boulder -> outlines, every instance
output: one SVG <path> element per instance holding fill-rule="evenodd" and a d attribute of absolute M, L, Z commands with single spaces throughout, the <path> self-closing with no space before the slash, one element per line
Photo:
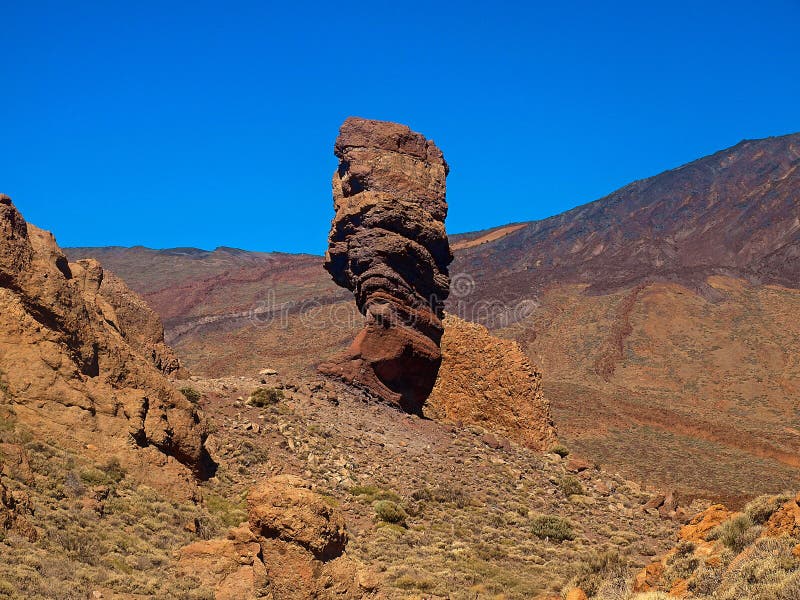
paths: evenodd
<path fill-rule="evenodd" d="M 256 537 L 246 525 L 230 530 L 226 539 L 216 539 L 198 542 L 179 549 L 177 567 L 178 575 L 183 577 L 192 576 L 197 577 L 202 585 L 215 589 L 215 600 L 254 600 L 261 597 L 257 592 L 267 584 L 267 571 L 262 559 L 261 545 Z"/>
<path fill-rule="evenodd" d="M 249 521 L 228 533 L 227 538 L 198 542 L 182 548 L 178 553 L 178 568 L 180 576 L 196 576 L 203 585 L 214 590 L 216 600 L 271 598 L 286 600 L 351 600 L 382 597 L 380 593 L 380 581 L 376 573 L 358 564 L 343 554 L 347 540 L 344 521 L 339 511 L 327 504 L 323 497 L 313 492 L 304 479 L 290 475 L 279 475 L 259 484 L 248 493 Z"/>
<path fill-rule="evenodd" d="M 248 498 L 249 521 L 254 532 L 267 539 L 278 539 L 296 544 L 310 552 L 319 560 L 326 561 L 338 557 L 343 553 L 348 539 L 343 518 L 339 512 L 319 495 L 312 491 L 308 483 L 300 477 L 288 475 L 279 475 L 263 482 L 250 491 Z"/>
<path fill-rule="evenodd" d="M 465 321 L 449 313 L 444 320 L 444 334 L 442 338 L 442 363 L 436 383 L 425 408 L 425 414 L 430 417 L 483 427 L 521 445 L 538 450 L 548 450 L 557 440 L 549 403 L 543 395 L 541 374 L 532 366 L 524 353 L 516 342 L 495 337 L 483 326 Z"/>
<path fill-rule="evenodd" d="M 443 304 L 449 293 L 448 266 L 452 259 L 444 223 L 447 213 L 445 197 L 448 167 L 441 152 L 432 141 L 402 125 L 349 117 L 341 127 L 334 151 L 340 162 L 333 179 L 334 216 L 324 266 L 337 284 L 353 291 L 358 308 L 365 317 L 365 326 L 346 352 L 319 366 L 320 372 L 365 388 L 375 395 L 410 412 L 419 414 L 435 383 L 441 360 L 440 344 L 442 333 Z"/>
<path fill-rule="evenodd" d="M 800 537 L 800 493 L 795 498 L 786 502 L 780 509 L 773 513 L 765 525 L 762 535 L 772 537 L 776 537 L 784 535 L 792 537 Z"/>

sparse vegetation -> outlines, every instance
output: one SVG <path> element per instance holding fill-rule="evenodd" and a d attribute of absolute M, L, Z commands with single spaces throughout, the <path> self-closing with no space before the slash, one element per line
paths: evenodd
<path fill-rule="evenodd" d="M 180 388 L 179 390 L 188 401 L 195 405 L 199 403 L 202 398 L 200 392 L 193 388 L 188 386 Z"/>
<path fill-rule="evenodd" d="M 249 395 L 249 403 L 254 406 L 259 407 L 264 407 L 276 404 L 283 400 L 285 396 L 283 390 L 275 388 L 258 388 Z"/>
<path fill-rule="evenodd" d="M 598 594 L 601 589 L 620 584 L 624 587 L 629 576 L 628 561 L 617 551 L 599 551 L 592 553 L 580 562 L 576 562 L 574 568 L 575 574 L 562 591 L 566 592 L 573 588 L 578 587 L 591 596 Z"/>
<path fill-rule="evenodd" d="M 563 445 L 559 444 L 550 449 L 550 451 L 555 454 L 556 454 L 562 458 L 566 458 L 571 452 Z"/>
<path fill-rule="evenodd" d="M 378 520 L 387 523 L 404 526 L 408 515 L 402 507 L 393 501 L 387 500 L 380 500 L 374 503 L 374 507 L 375 513 Z"/>
<path fill-rule="evenodd" d="M 763 495 L 756 498 L 746 505 L 744 512 L 756 525 L 762 525 L 767 522 L 772 515 L 785 503 L 795 496 L 789 493 L 775 495 Z"/>
<path fill-rule="evenodd" d="M 566 476 L 560 480 L 559 486 L 564 495 L 568 497 L 575 495 L 582 495 L 584 492 L 582 484 L 577 478 L 570 476 Z"/>
<path fill-rule="evenodd" d="M 533 534 L 540 539 L 546 539 L 555 542 L 559 542 L 567 540 L 575 540 L 575 535 L 571 523 L 567 520 L 559 516 L 553 515 L 540 515 L 532 518 L 531 529 Z"/>
<path fill-rule="evenodd" d="M 730 549 L 737 553 L 741 552 L 757 538 L 761 528 L 755 524 L 747 514 L 743 514 L 726 521 L 714 529 L 709 535 L 709 539 L 718 540 Z"/>

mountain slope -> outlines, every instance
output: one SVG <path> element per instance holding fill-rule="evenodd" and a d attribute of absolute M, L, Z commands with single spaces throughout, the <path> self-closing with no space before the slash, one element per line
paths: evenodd
<path fill-rule="evenodd" d="M 647 279 L 662 278 L 705 288 L 704 278 L 712 274 L 738 275 L 759 282 L 796 286 L 800 281 L 800 148 L 800 133 L 787 136 L 748 141 L 654 177 L 632 183 L 602 199 L 545 220 L 533 222 L 495 240 L 459 251 L 451 271 L 470 273 L 477 282 L 476 292 L 481 298 L 496 294 L 498 288 L 506 300 L 526 295 L 553 282 L 587 282 L 595 293 L 626 287 Z"/>

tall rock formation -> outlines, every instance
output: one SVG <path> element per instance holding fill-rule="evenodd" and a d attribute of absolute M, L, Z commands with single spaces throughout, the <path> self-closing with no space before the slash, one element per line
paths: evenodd
<path fill-rule="evenodd" d="M 318 367 L 321 372 L 363 387 L 382 398 L 410 412 L 419 413 L 435 382 L 441 360 L 440 342 L 442 334 L 443 303 L 449 292 L 448 266 L 452 259 L 444 224 L 447 213 L 445 196 L 448 167 L 441 152 L 432 141 L 402 125 L 349 117 L 342 126 L 334 147 L 340 164 L 333 178 L 334 217 L 324 266 L 338 285 L 353 291 L 359 309 L 366 319 L 365 326 L 345 353 Z"/>
<path fill-rule="evenodd" d="M 134 301 L 135 294 L 116 278 L 105 283 L 105 274 L 98 261 L 88 260 L 69 264 L 51 234 L 27 223 L 6 195 L 0 195 L 0 404 L 4 404 L 35 433 L 59 439 L 64 446 L 79 449 L 90 446 L 95 453 L 118 456 L 128 468 L 151 477 L 159 473 L 179 475 L 187 467 L 199 477 L 210 474 L 214 466 L 204 445 L 207 435 L 206 424 L 200 412 L 162 376 L 176 365 L 174 357 L 163 344 L 163 331 L 157 317 Z"/>

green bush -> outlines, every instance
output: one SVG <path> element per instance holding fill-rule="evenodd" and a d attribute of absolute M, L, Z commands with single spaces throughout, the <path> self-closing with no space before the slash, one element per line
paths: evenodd
<path fill-rule="evenodd" d="M 575 540 L 575 535 L 571 523 L 567 520 L 561 517 L 553 515 L 542 515 L 534 517 L 531 524 L 533 534 L 542 539 L 548 539 L 552 541 L 559 542 L 567 540 Z"/>
<path fill-rule="evenodd" d="M 382 500 L 375 502 L 374 507 L 377 519 L 383 522 L 398 525 L 404 525 L 407 518 L 407 515 L 405 511 L 401 506 L 394 502 L 389 500 Z"/>
<path fill-rule="evenodd" d="M 563 445 L 559 444 L 551 448 L 551 452 L 556 454 L 563 458 L 569 455 L 570 451 Z"/>
<path fill-rule="evenodd" d="M 202 397 L 201 393 L 195 389 L 191 387 L 184 387 L 179 390 L 184 396 L 187 400 L 193 404 L 198 404 Z"/>
<path fill-rule="evenodd" d="M 744 514 L 724 522 L 711 531 L 708 537 L 710 539 L 716 539 L 720 541 L 727 547 L 737 553 L 741 552 L 749 545 L 754 542 L 760 532 L 760 527 L 756 525 L 748 515 Z"/>
<path fill-rule="evenodd" d="M 400 495 L 393 491 L 381 489 L 377 486 L 370 484 L 365 485 L 356 485 L 350 488 L 350 492 L 353 496 L 358 497 L 366 503 L 370 504 L 378 500 L 389 500 L 399 504 L 402 501 Z"/>
<path fill-rule="evenodd" d="M 252 392 L 249 398 L 250 404 L 257 407 L 267 407 L 265 406 L 276 404 L 285 398 L 283 390 L 272 388 L 258 388 Z"/>
<path fill-rule="evenodd" d="M 584 491 L 581 483 L 576 477 L 568 476 L 561 479 L 559 483 L 559 486 L 565 496 L 569 497 L 573 495 L 582 495 Z"/>

